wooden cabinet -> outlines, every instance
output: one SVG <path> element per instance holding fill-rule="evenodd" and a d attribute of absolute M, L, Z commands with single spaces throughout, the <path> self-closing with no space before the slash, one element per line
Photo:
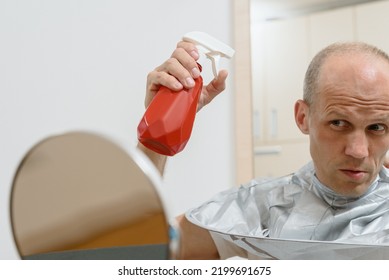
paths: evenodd
<path fill-rule="evenodd" d="M 302 83 L 308 59 L 308 46 L 307 42 L 308 32 L 308 22 L 306 17 L 301 17 L 288 20 L 269 22 L 266 27 L 265 38 L 265 97 L 265 128 L 266 142 L 283 142 L 301 138 L 301 134 L 295 124 L 294 117 L 294 104 L 296 100 L 302 98 Z"/>
<path fill-rule="evenodd" d="M 309 30 L 310 60 L 317 53 L 322 49 L 332 43 L 337 42 L 352 41 L 355 39 L 354 14 L 354 7 L 348 7 L 344 8 L 316 13 L 309 16 Z"/>
<path fill-rule="evenodd" d="M 383 50 L 389 54 L 389 39 L 388 35 L 389 25 L 389 1 L 378 1 L 373 3 L 363 4 L 359 5 L 355 7 L 355 39 L 359 41 L 364 41 L 371 44 L 375 45 Z"/>
<path fill-rule="evenodd" d="M 286 175 L 295 171 L 299 168 L 305 164 L 310 160 L 309 149 L 308 141 L 297 141 L 293 142 L 287 142 L 280 145 L 264 145 L 256 147 L 254 160 L 256 177 L 270 177 L 281 176 Z"/>
<path fill-rule="evenodd" d="M 300 132 L 295 123 L 294 116 L 294 104 L 296 100 L 302 98 L 303 90 L 303 79 L 309 58 L 308 27 L 308 17 L 298 17 L 293 19 L 272 21 L 257 25 L 252 33 L 253 39 L 252 43 L 253 57 L 252 74 L 253 82 L 254 102 L 253 106 L 254 153 L 255 176 L 280 176 L 291 172 L 309 160 L 308 144 L 307 137 Z"/>

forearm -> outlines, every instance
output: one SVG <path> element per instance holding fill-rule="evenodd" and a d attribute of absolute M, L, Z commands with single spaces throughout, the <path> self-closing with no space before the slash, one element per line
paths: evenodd
<path fill-rule="evenodd" d="M 138 143 L 137 147 L 152 161 L 160 173 L 162 175 L 163 175 L 166 163 L 167 157 L 167 156 L 159 154 L 147 148 L 139 142 Z"/>
<path fill-rule="evenodd" d="M 218 259 L 220 258 L 215 244 L 208 230 L 200 227 L 188 221 L 184 214 L 182 214 L 176 218 L 177 223 L 180 231 L 180 248 L 178 256 L 179 259 Z"/>

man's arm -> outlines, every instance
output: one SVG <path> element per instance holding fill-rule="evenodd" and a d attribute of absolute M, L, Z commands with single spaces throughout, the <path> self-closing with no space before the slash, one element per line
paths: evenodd
<path fill-rule="evenodd" d="M 147 77 L 145 104 L 146 109 L 154 97 L 162 85 L 174 91 L 178 91 L 184 88 L 192 88 L 194 85 L 194 79 L 198 78 L 200 74 L 197 62 L 199 55 L 195 45 L 191 43 L 181 41 L 178 44 L 172 55 L 169 59 L 149 73 Z M 225 83 L 228 73 L 226 70 L 221 70 L 216 78 L 212 80 L 209 84 L 203 87 L 197 106 L 197 111 L 209 103 L 219 94 L 225 89 Z M 155 165 L 161 174 L 163 175 L 167 157 L 151 151 L 140 143 L 138 143 L 138 148 L 146 154 Z"/>
<path fill-rule="evenodd" d="M 215 244 L 208 230 L 202 228 L 188 221 L 184 214 L 177 216 L 176 220 L 180 231 L 180 245 L 178 255 L 178 259 L 219 259 L 219 255 Z M 161 174 L 162 176 L 165 166 L 167 157 L 154 152 L 150 150 L 144 146 L 140 143 L 138 143 L 138 148 L 144 152 L 150 159 L 155 165 Z"/>
<path fill-rule="evenodd" d="M 138 149 L 142 151 L 153 163 L 160 173 L 162 175 L 163 175 L 167 159 L 167 156 L 159 154 L 147 148 L 139 142 L 138 141 L 138 146 L 137 144 Z"/>
<path fill-rule="evenodd" d="M 177 216 L 176 220 L 180 231 L 180 245 L 178 255 L 178 259 L 218 259 L 220 258 L 215 244 L 208 230 L 202 228 L 188 221 L 184 214 Z M 138 143 L 138 148 L 142 150 L 151 160 L 155 165 L 161 174 L 162 176 L 165 166 L 167 157 L 154 152 L 150 150 L 144 146 L 140 143 Z"/>
<path fill-rule="evenodd" d="M 194 44 L 182 41 L 177 44 L 177 47 L 169 59 L 148 74 L 147 79 L 145 105 L 146 109 L 162 85 L 175 91 L 179 91 L 183 88 L 192 88 L 194 85 L 194 80 L 200 75 L 200 71 L 196 62 L 199 57 L 198 52 Z M 208 231 L 193 224 L 186 219 L 184 215 L 180 215 L 177 219 L 181 239 L 180 246 L 179 258 L 184 259 L 215 259 L 219 258 L 218 252 L 211 236 Z M 220 93 L 225 89 L 225 83 L 228 73 L 226 70 L 221 70 L 216 78 L 212 80 L 209 84 L 203 87 L 197 107 L 197 111 L 210 102 Z M 147 148 L 138 142 L 138 147 L 145 155 L 149 157 L 159 171 L 163 176 L 167 157 L 152 151 Z"/>
<path fill-rule="evenodd" d="M 177 221 L 180 231 L 180 236 L 181 240 L 180 245 L 180 249 L 178 257 L 180 259 L 218 259 L 220 258 L 215 244 L 208 230 L 202 228 L 188 221 L 184 214 L 177 217 Z"/>

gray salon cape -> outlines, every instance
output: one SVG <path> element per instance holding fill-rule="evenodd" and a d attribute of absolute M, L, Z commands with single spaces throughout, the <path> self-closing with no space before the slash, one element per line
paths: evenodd
<path fill-rule="evenodd" d="M 340 196 L 319 182 L 315 174 L 313 163 L 309 163 L 294 174 L 276 179 L 253 180 L 249 184 L 222 192 L 199 207 L 191 210 L 186 213 L 188 220 L 197 225 L 209 230 L 219 251 L 221 258 L 229 258 L 235 256 L 247 258 L 280 259 L 389 259 L 389 169 L 383 168 L 376 179 L 362 197 L 354 198 Z"/>

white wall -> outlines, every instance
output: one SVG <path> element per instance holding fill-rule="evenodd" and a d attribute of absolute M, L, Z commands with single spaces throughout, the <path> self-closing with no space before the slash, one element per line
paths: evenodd
<path fill-rule="evenodd" d="M 34 143 L 50 135 L 71 130 L 86 130 L 102 133 L 117 140 L 126 148 L 136 145 L 136 127 L 144 110 L 143 104 L 146 75 L 169 56 L 183 33 L 195 30 L 205 31 L 232 45 L 231 31 L 232 25 L 230 1 L 149 0 L 138 1 L 118 0 L 81 0 L 55 1 L 1 0 L 0 5 L 0 163 L 0 259 L 12 259 L 18 257 L 12 238 L 9 214 L 9 200 L 13 176 L 21 158 Z M 198 115 L 191 139 L 184 151 L 169 161 L 164 182 L 168 194 L 175 202 L 171 211 L 177 214 L 201 202 L 220 190 L 234 186 L 233 133 L 233 111 L 232 74 L 232 63 L 226 64 L 231 73 L 227 91 Z M 204 74 L 205 79 L 209 82 L 209 75 Z"/>

